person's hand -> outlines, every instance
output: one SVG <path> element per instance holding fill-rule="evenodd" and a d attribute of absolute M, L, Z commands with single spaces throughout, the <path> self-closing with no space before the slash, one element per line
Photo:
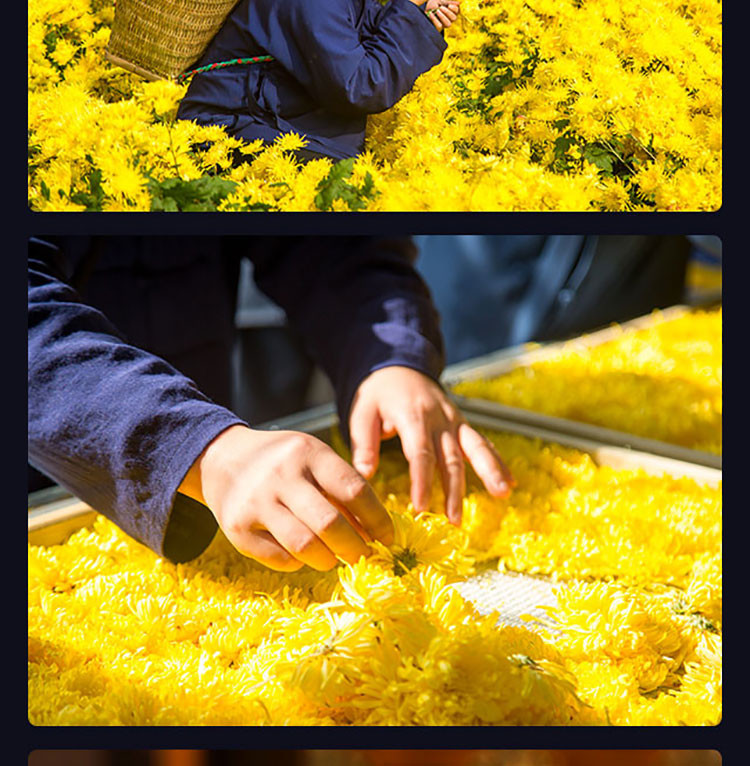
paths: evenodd
<path fill-rule="evenodd" d="M 351 564 L 371 551 L 365 541 L 376 539 L 388 545 L 394 539 L 392 522 L 367 481 L 323 442 L 307 434 L 290 431 L 258 431 L 237 424 L 225 430 L 212 441 L 191 468 L 179 488 L 181 492 L 206 505 L 213 513 L 226 537 L 242 553 L 275 570 L 296 571 L 306 564 L 317 570 L 326 571 L 336 566 L 338 556 Z"/>
<path fill-rule="evenodd" d="M 460 10 L 460 5 L 458 0 L 426 0 L 425 7 L 425 13 L 438 31 L 442 31 L 452 25 L 458 17 Z"/>
<path fill-rule="evenodd" d="M 451 523 L 460 524 L 465 486 L 465 469 L 464 460 L 468 460 L 490 494 L 496 497 L 506 497 L 516 482 L 489 441 L 467 424 L 456 407 L 439 385 L 421 373 L 407 367 L 389 366 L 371 373 L 358 387 L 350 410 L 349 423 L 354 467 L 366 478 L 371 478 L 377 467 L 381 440 L 399 435 L 409 467 L 412 503 L 417 510 L 425 510 L 428 505 L 435 466 L 439 469 L 446 501 L 446 513 Z"/>

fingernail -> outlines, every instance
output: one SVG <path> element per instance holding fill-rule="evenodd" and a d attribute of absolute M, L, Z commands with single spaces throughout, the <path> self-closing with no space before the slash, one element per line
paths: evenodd
<path fill-rule="evenodd" d="M 390 545 L 393 541 L 395 536 L 394 531 L 392 525 L 387 525 L 389 526 L 379 529 L 375 535 L 375 539 L 376 539 L 385 545 Z"/>

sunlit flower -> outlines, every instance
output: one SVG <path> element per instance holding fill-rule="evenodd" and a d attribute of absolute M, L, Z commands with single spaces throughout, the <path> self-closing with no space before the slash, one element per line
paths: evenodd
<path fill-rule="evenodd" d="M 408 473 L 402 457 L 385 454 L 373 483 L 392 516 L 396 533 L 392 546 L 373 545 L 373 555 L 323 574 L 306 568 L 292 574 L 276 573 L 239 554 L 221 533 L 197 561 L 176 565 L 164 561 L 99 516 L 92 528 L 75 532 L 63 545 L 29 547 L 29 718 L 37 725 L 419 725 L 714 724 L 721 715 L 721 611 L 720 491 L 691 482 L 597 467 L 587 454 L 514 435 L 488 433 L 508 462 L 519 483 L 509 500 L 494 499 L 475 488 L 464 503 L 464 524 L 457 529 L 438 514 L 443 494 L 436 479 L 431 500 L 435 513 L 416 513 L 410 504 Z M 562 581 L 548 621 L 523 627 L 498 626 L 496 614 L 480 615 L 452 585 L 487 557 L 503 568 L 523 572 L 551 571 Z"/>
<path fill-rule="evenodd" d="M 359 192 L 355 206 L 339 195 L 326 209 L 384 211 L 520 210 L 539 211 L 715 210 L 721 205 L 722 131 L 722 9 L 714 0 L 650 0 L 622 5 L 606 0 L 583 3 L 573 0 L 463 0 L 460 20 L 445 32 L 448 47 L 441 62 L 419 78 L 412 90 L 391 109 L 368 118 L 364 163 L 357 161 L 352 177 L 361 190 L 365 172 L 371 177 L 370 193 Z M 114 209 L 124 205 L 116 181 L 99 196 L 90 194 L 110 145 L 128 152 L 123 174 L 135 169 L 151 181 L 151 191 L 130 202 L 128 209 L 148 210 L 161 182 L 207 177 L 235 178 L 238 170 L 228 158 L 227 134 L 218 126 L 210 139 L 198 125 L 167 131 L 159 129 L 173 120 L 184 86 L 171 83 L 143 83 L 138 77 L 113 66 L 104 58 L 115 0 L 32 0 L 29 4 L 29 124 L 31 157 L 29 199 L 33 210 L 74 209 L 84 197 L 86 209 Z M 287 155 L 305 145 L 305 137 L 289 134 L 266 148 L 260 142 L 232 147 L 232 156 L 247 156 L 243 186 L 212 202 L 210 210 L 320 211 L 306 166 Z M 43 173 L 49 161 L 70 166 L 71 187 L 50 196 Z M 185 137 L 177 163 L 168 163 L 178 129 Z M 132 118 L 124 121 L 118 103 L 141 106 L 130 110 Z M 80 123 L 77 118 L 82 107 L 97 119 Z M 70 85 L 81 89 L 85 103 L 71 96 Z"/>
<path fill-rule="evenodd" d="M 553 357 L 490 380 L 466 381 L 456 386 L 456 392 L 464 396 L 484 398 L 561 417 L 587 422 L 697 449 L 721 454 L 722 431 L 722 310 L 696 311 L 668 321 L 659 321 L 659 312 L 650 327 L 625 333 L 612 341 L 587 349 L 572 344 Z"/>

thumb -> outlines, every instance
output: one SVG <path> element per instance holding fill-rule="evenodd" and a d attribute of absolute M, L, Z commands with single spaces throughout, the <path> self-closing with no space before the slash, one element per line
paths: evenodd
<path fill-rule="evenodd" d="M 350 434 L 352 450 L 352 462 L 356 470 L 367 479 L 371 478 L 377 469 L 379 454 L 381 431 L 381 420 L 378 412 L 375 407 L 360 403 L 354 403 L 350 417 Z"/>

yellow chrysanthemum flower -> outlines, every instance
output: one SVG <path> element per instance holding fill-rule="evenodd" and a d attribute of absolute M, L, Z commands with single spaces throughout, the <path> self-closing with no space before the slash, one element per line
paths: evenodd
<path fill-rule="evenodd" d="M 239 554 L 221 533 L 197 561 L 170 565 L 99 516 L 91 529 L 79 529 L 62 545 L 29 548 L 29 718 L 37 725 L 407 725 L 714 724 L 721 716 L 721 573 L 720 490 L 683 480 L 599 467 L 585 454 L 523 437 L 489 433 L 519 482 L 510 499 L 495 499 L 474 487 L 464 503 L 464 525 L 457 529 L 442 516 L 442 491 L 436 478 L 430 504 L 433 512 L 415 513 L 409 501 L 409 479 L 403 457 L 386 453 L 373 483 L 393 518 L 396 533 L 393 545 L 372 544 L 372 555 L 323 574 L 305 568 L 292 574 L 276 573 Z M 523 627 L 498 626 L 496 614 L 480 615 L 452 584 L 474 572 L 480 559 L 496 559 L 499 567 L 522 572 L 548 572 L 563 580 L 548 620 Z"/>
<path fill-rule="evenodd" d="M 696 311 L 668 321 L 659 321 L 659 312 L 655 312 L 653 325 L 641 330 L 625 332 L 615 340 L 587 349 L 572 344 L 553 357 L 490 380 L 465 381 L 455 386 L 455 391 L 463 396 L 483 398 L 560 417 L 586 422 L 688 447 L 720 454 L 722 439 L 722 310 Z"/>

